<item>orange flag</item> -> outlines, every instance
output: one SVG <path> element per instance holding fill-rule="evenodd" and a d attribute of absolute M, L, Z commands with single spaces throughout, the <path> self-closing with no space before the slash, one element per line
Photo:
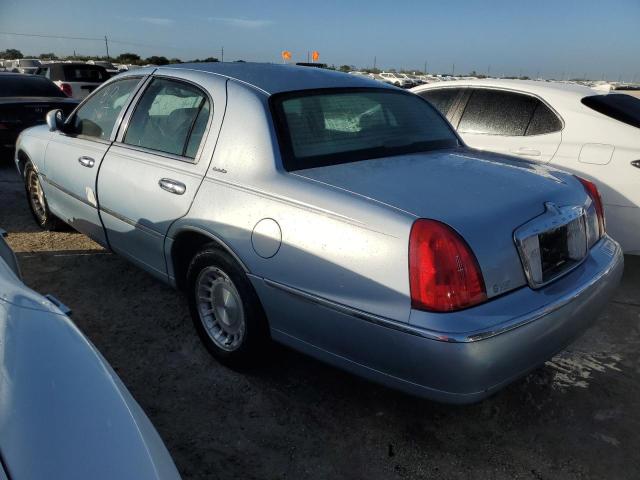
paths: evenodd
<path fill-rule="evenodd" d="M 314 62 L 317 62 L 319 60 L 320 56 L 318 51 L 313 51 L 312 54 L 312 58 Z"/>
<path fill-rule="evenodd" d="M 292 55 L 290 51 L 284 50 L 286 51 L 282 51 L 281 55 L 283 60 L 286 61 L 291 59 Z"/>

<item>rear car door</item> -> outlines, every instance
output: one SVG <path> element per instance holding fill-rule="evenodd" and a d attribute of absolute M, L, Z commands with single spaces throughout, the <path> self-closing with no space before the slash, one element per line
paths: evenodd
<path fill-rule="evenodd" d="M 226 103 L 226 91 L 224 82 L 220 80 L 215 84 L 213 98 L 205 89 L 181 77 L 181 71 L 170 77 L 156 76 L 138 97 L 129 117 L 125 119 L 126 129 L 119 133 L 118 139 L 105 157 L 98 180 L 98 187 L 101 215 L 111 248 L 153 274 L 166 277 L 166 266 L 164 254 L 164 242 L 168 229 L 174 221 L 187 213 L 208 167 Z M 214 138 L 207 147 L 207 138 Z"/>
<path fill-rule="evenodd" d="M 141 77 L 127 77 L 107 85 L 81 105 L 67 121 L 64 130 L 53 132 L 46 151 L 43 178 L 43 185 L 51 211 L 79 231 L 88 235 L 102 245 L 106 245 L 106 240 L 99 216 L 95 189 L 97 173 L 104 156 L 109 147 L 124 109 L 142 81 Z"/>
<path fill-rule="evenodd" d="M 547 105 L 534 96 L 505 90 L 482 88 L 472 88 L 459 121 L 455 126 L 466 144 L 474 148 L 508 154 L 543 162 L 548 162 L 553 158 L 561 142 L 562 121 Z"/>

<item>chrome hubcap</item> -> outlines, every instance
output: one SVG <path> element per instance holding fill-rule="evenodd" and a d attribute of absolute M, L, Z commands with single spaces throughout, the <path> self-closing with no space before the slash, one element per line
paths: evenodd
<path fill-rule="evenodd" d="M 244 310 L 240 296 L 235 286 L 227 274 L 216 267 L 207 267 L 200 272 L 196 281 L 197 306 L 200 319 L 208 335 L 216 346 L 226 351 L 233 351 L 240 347 L 243 341 L 246 329 Z"/>
<path fill-rule="evenodd" d="M 30 170 L 28 177 L 28 189 L 30 202 L 34 211 L 39 219 L 42 221 L 45 216 L 45 203 L 44 194 L 41 187 L 37 174 L 34 170 Z"/>

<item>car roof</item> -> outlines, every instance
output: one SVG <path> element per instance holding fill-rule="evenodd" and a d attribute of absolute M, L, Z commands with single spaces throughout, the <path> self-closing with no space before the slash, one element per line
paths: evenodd
<path fill-rule="evenodd" d="M 530 93 L 538 96 L 548 101 L 553 104 L 579 101 L 584 97 L 589 96 L 606 94 L 608 92 L 596 90 L 590 87 L 573 83 L 554 81 L 520 80 L 513 79 L 462 79 L 433 83 L 416 87 L 411 90 L 414 92 L 419 92 L 435 88 L 458 87 L 484 87 L 510 90 Z"/>
<path fill-rule="evenodd" d="M 204 72 L 223 76 L 251 86 L 260 90 L 267 94 L 309 89 L 332 88 L 356 88 L 360 87 L 379 88 L 395 88 L 383 84 L 367 77 L 348 74 L 320 68 L 279 64 L 240 62 L 228 63 L 217 62 L 213 63 L 200 63 L 176 64 L 158 67 L 157 73 L 167 72 L 167 70 L 182 69 Z"/>

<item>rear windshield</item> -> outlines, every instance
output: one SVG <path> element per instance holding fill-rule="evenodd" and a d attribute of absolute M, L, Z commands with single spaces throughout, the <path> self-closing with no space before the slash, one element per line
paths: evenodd
<path fill-rule="evenodd" d="M 606 95 L 598 95 L 586 97 L 582 99 L 582 103 L 588 107 L 605 115 L 617 120 L 635 127 L 640 128 L 640 99 L 634 97 L 626 94 L 608 94 Z"/>
<path fill-rule="evenodd" d="M 359 89 L 332 89 L 292 92 L 273 96 L 271 100 L 284 163 L 287 170 L 295 170 L 382 157 L 427 151 L 458 146 L 458 141 L 450 126 L 429 103 L 412 94 L 388 89 L 363 88 Z"/>
<path fill-rule="evenodd" d="M 66 82 L 104 82 L 108 77 L 105 70 L 99 66 L 87 65 L 67 65 L 63 66 L 64 76 Z"/>
<path fill-rule="evenodd" d="M 20 59 L 19 62 L 20 67 L 28 67 L 26 68 L 32 67 L 36 67 L 40 66 L 40 62 L 39 60 L 27 59 Z"/>
<path fill-rule="evenodd" d="M 49 80 L 40 76 L 30 75 L 8 74 L 0 74 L 0 97 L 62 97 L 66 98 L 66 95 L 53 83 Z"/>

